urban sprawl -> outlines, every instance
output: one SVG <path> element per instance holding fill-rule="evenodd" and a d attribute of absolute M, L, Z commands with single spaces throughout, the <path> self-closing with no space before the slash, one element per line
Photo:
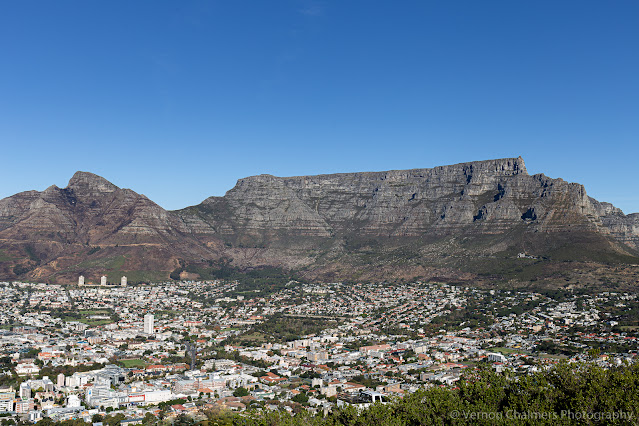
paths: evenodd
<path fill-rule="evenodd" d="M 35 422 L 46 417 L 56 421 L 78 418 L 90 423 L 100 416 L 121 414 L 121 424 L 141 423 L 150 416 L 161 419 L 187 415 L 196 420 L 208 410 L 273 410 L 329 412 L 333 407 L 347 405 L 365 406 L 405 395 L 426 386 L 453 387 L 465 370 L 482 365 L 497 371 L 536 372 L 564 360 L 592 362 L 604 367 L 634 362 L 637 355 L 636 321 L 632 316 L 638 304 L 635 294 L 607 292 L 594 294 L 576 291 L 539 291 L 490 290 L 436 283 L 305 284 L 292 281 L 272 289 L 245 289 L 236 281 L 186 281 L 130 285 L 124 276 L 118 285 L 109 285 L 104 276 L 99 285 L 86 284 L 82 276 L 77 284 L 65 286 L 39 283 L 1 282 L 0 292 L 0 418 Z"/>

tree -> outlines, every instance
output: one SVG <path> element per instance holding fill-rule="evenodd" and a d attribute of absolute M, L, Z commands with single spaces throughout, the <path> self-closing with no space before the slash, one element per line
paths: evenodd
<path fill-rule="evenodd" d="M 153 425 L 157 424 L 157 419 L 152 413 L 148 412 L 145 415 L 143 422 L 144 425 Z"/>
<path fill-rule="evenodd" d="M 190 417 L 185 414 L 181 414 L 174 420 L 173 425 L 176 426 L 187 426 L 194 425 L 195 421 Z"/>
<path fill-rule="evenodd" d="M 600 349 L 596 348 L 594 348 L 589 350 L 588 351 L 588 356 L 592 359 L 596 359 L 599 357 L 600 353 Z"/>
<path fill-rule="evenodd" d="M 309 398 L 305 393 L 301 392 L 300 393 L 294 396 L 291 400 L 298 403 L 303 404 L 309 403 L 308 402 Z"/>
<path fill-rule="evenodd" d="M 209 425 L 230 426 L 234 424 L 235 417 L 233 415 L 229 410 L 225 409 L 221 409 L 212 409 L 205 412 Z"/>
<path fill-rule="evenodd" d="M 249 393 L 247 389 L 243 387 L 238 387 L 240 388 L 235 389 L 233 393 L 234 396 L 237 397 L 243 397 L 249 395 Z"/>
<path fill-rule="evenodd" d="M 114 416 L 109 415 L 104 418 L 103 423 L 109 426 L 116 426 L 120 424 L 122 420 L 123 420 L 127 417 L 122 413 L 119 413 Z"/>

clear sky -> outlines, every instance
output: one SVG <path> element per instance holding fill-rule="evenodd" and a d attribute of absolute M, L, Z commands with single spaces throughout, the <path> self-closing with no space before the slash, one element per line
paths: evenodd
<path fill-rule="evenodd" d="M 63 188 L 76 170 L 95 172 L 119 186 L 131 188 L 170 210 L 196 204 L 211 195 L 223 195 L 241 177 L 265 173 L 281 176 L 428 167 L 483 159 L 523 156 L 529 171 L 584 184 L 590 196 L 613 203 L 628 213 L 639 211 L 639 0 L 483 1 L 233 0 L 219 1 L 159 0 L 67 1 L 0 1 L 0 133 L 2 166 L 0 198 L 28 189 L 42 190 L 53 183 Z"/>

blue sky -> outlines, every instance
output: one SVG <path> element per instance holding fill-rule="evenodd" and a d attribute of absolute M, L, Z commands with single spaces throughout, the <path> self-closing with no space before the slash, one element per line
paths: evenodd
<path fill-rule="evenodd" d="M 400 2 L 283 0 L 271 1 L 35 1 L 0 2 L 0 137 L 3 159 L 0 198 L 28 189 L 42 190 L 53 183 L 63 188 L 76 170 L 90 171 L 145 195 L 168 209 L 197 204 L 209 195 L 222 195 L 242 177 L 264 173 L 282 176 L 429 167 L 484 159 L 523 156 L 529 171 L 584 184 L 591 197 L 612 202 L 627 213 L 639 212 L 639 3 L 635 1 L 404 1 Z"/>

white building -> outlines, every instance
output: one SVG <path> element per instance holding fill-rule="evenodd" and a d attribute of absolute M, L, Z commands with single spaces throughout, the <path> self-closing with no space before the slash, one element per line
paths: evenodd
<path fill-rule="evenodd" d="M 73 394 L 68 397 L 66 407 L 69 408 L 74 408 L 81 407 L 82 405 L 80 400 L 78 396 Z"/>
<path fill-rule="evenodd" d="M 30 383 L 24 382 L 20 384 L 19 393 L 19 397 L 26 400 L 27 399 L 31 398 L 31 388 L 29 384 Z"/>
<path fill-rule="evenodd" d="M 169 389 L 158 389 L 160 390 L 144 391 L 144 397 L 145 403 L 150 404 L 167 401 L 173 398 L 174 396 Z"/>
<path fill-rule="evenodd" d="M 19 363 L 16 367 L 15 369 L 17 374 L 20 375 L 24 375 L 35 374 L 39 373 L 40 370 L 38 366 L 37 366 L 33 363 Z"/>
<path fill-rule="evenodd" d="M 14 410 L 14 405 L 15 393 L 13 392 L 4 392 L 0 393 L 0 412 L 10 412 Z"/>
<path fill-rule="evenodd" d="M 31 411 L 28 413 L 29 419 L 30 422 L 35 423 L 41 419 L 42 419 L 42 412 L 40 411 Z"/>
<path fill-rule="evenodd" d="M 126 276 L 122 276 L 121 279 L 121 286 L 123 286 L 123 287 L 127 285 L 127 278 Z"/>
<path fill-rule="evenodd" d="M 65 377 L 65 386 L 73 388 L 75 387 L 79 387 L 83 386 L 88 383 L 91 378 L 91 372 L 76 372 L 71 376 Z"/>
<path fill-rule="evenodd" d="M 154 332 L 154 315 L 152 314 L 146 314 L 144 317 L 144 330 L 143 330 L 145 334 L 153 334 Z"/>
<path fill-rule="evenodd" d="M 506 357 L 503 354 L 499 353 L 486 353 L 487 357 L 490 362 L 497 362 L 506 363 L 507 361 Z"/>
<path fill-rule="evenodd" d="M 62 373 L 60 373 L 57 377 L 57 388 L 59 389 L 65 386 L 65 375 Z"/>
<path fill-rule="evenodd" d="M 101 286 L 106 286 L 107 284 L 107 278 L 106 276 L 102 276 L 101 279 Z"/>
<path fill-rule="evenodd" d="M 80 275 L 78 279 L 78 285 L 80 286 L 84 286 L 85 282 L 85 277 L 82 275 Z"/>

